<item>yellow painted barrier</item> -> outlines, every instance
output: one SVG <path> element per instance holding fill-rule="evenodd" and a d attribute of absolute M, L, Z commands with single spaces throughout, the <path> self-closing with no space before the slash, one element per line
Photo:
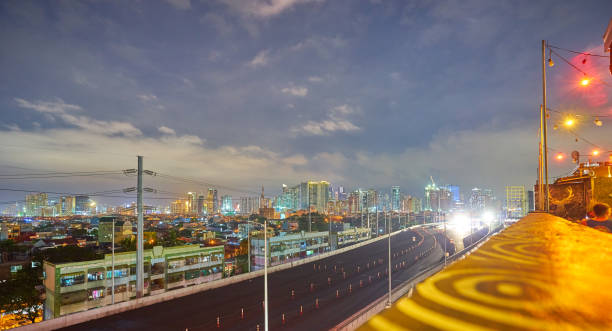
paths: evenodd
<path fill-rule="evenodd" d="M 418 285 L 410 298 L 405 297 L 399 300 L 389 309 L 375 316 L 358 330 L 535 330 L 612 330 L 612 234 L 605 233 L 547 214 L 530 214 L 491 239 L 466 258 L 457 262 Z"/>

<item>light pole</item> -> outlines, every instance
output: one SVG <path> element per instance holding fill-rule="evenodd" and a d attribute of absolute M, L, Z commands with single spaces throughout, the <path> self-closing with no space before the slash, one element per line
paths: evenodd
<path fill-rule="evenodd" d="M 378 205 L 376 208 L 376 237 L 380 236 L 379 235 L 379 224 L 378 220 L 379 218 Z"/>
<path fill-rule="evenodd" d="M 446 218 L 445 216 L 443 223 L 444 221 L 444 264 L 446 267 L 447 263 L 447 243 L 448 237 L 447 239 L 446 224 Z"/>
<path fill-rule="evenodd" d="M 391 283 L 392 285 L 391 266 L 391 220 L 390 218 L 388 233 L 388 295 L 387 308 L 391 307 Z M 385 218 L 386 220 L 386 216 L 385 214 Z"/>
<path fill-rule="evenodd" d="M 267 279 L 268 281 L 267 273 L 268 255 L 268 251 L 267 246 L 268 248 L 267 237 L 267 219 L 264 219 L 264 299 L 265 321 L 265 331 L 268 331 L 268 284 Z"/>
<path fill-rule="evenodd" d="M 309 224 L 309 232 L 312 232 L 311 227 L 312 223 L 311 218 L 311 208 L 310 191 L 310 183 L 308 183 L 308 206 Z"/>
<path fill-rule="evenodd" d="M 547 130 L 546 115 L 547 103 L 546 80 L 546 61 L 545 57 L 546 47 L 546 41 L 542 40 L 541 48 L 542 52 L 542 60 L 541 64 L 542 68 L 542 94 L 543 100 L 540 112 L 540 156 L 541 158 L 539 164 L 541 164 L 543 168 L 539 173 L 540 176 L 539 181 L 539 188 L 538 192 L 540 195 L 538 201 L 540 211 L 549 212 L 549 202 L 548 171 L 547 142 Z M 544 188 L 541 187 L 544 183 Z"/>
<path fill-rule="evenodd" d="M 115 295 L 114 297 L 115 291 L 115 272 L 114 267 L 115 265 L 114 260 L 115 240 L 115 219 L 113 216 L 112 221 L 112 232 L 111 230 L 112 236 L 112 256 L 111 260 L 112 266 L 111 268 L 112 272 L 111 277 L 112 281 L 111 292 L 111 304 L 115 304 Z"/>

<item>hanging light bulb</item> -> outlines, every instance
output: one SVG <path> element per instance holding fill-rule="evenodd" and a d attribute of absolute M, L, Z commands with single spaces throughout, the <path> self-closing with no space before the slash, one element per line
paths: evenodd
<path fill-rule="evenodd" d="M 558 129 L 558 125 L 554 125 L 553 128 L 553 130 L 557 130 Z"/>
<path fill-rule="evenodd" d="M 589 85 L 590 81 L 590 79 L 585 75 L 581 81 L 580 80 L 580 84 L 583 86 L 585 86 Z"/>
<path fill-rule="evenodd" d="M 549 67 L 553 67 L 554 65 L 554 63 L 550 55 L 549 56 L 548 63 Z"/>
<path fill-rule="evenodd" d="M 594 124 L 599 127 L 601 127 L 603 124 L 601 120 L 597 117 L 596 117 L 594 121 Z"/>

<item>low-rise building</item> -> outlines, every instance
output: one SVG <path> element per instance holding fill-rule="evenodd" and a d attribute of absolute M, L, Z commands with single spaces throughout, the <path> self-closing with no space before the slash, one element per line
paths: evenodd
<path fill-rule="evenodd" d="M 371 230 L 367 228 L 351 228 L 351 229 L 337 232 L 337 247 L 340 247 L 353 244 L 370 239 L 371 237 Z"/>
<path fill-rule="evenodd" d="M 289 262 L 313 255 L 325 252 L 329 250 L 329 232 L 303 232 L 281 236 L 271 237 L 268 238 L 269 252 L 268 257 L 270 266 L 276 265 Z M 251 258 L 253 259 L 252 270 L 262 269 L 264 265 L 264 239 L 262 235 L 255 237 L 251 237 Z"/>
<path fill-rule="evenodd" d="M 48 261 L 44 261 L 44 284 L 46 292 L 46 298 L 44 308 L 44 318 L 49 319 L 76 312 L 108 305 L 112 303 L 113 283 L 113 267 L 111 254 L 106 254 L 104 259 L 54 264 Z M 144 250 L 144 289 L 145 295 L 154 295 L 173 289 L 207 282 L 222 278 L 224 251 L 224 246 L 202 247 L 189 245 L 185 246 L 168 247 L 156 246 L 152 249 Z M 115 303 L 132 299 L 136 296 L 136 251 L 116 253 L 114 259 L 114 299 Z"/>

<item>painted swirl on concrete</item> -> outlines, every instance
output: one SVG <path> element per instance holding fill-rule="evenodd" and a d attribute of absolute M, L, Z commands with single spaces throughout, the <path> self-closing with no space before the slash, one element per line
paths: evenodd
<path fill-rule="evenodd" d="M 495 236 L 468 257 L 454 264 L 418 285 L 411 298 L 402 298 L 390 309 L 374 317 L 359 329 L 363 330 L 591 330 L 612 329 L 612 290 L 612 235 L 598 232 L 553 216 L 542 214 L 532 214 Z"/>

